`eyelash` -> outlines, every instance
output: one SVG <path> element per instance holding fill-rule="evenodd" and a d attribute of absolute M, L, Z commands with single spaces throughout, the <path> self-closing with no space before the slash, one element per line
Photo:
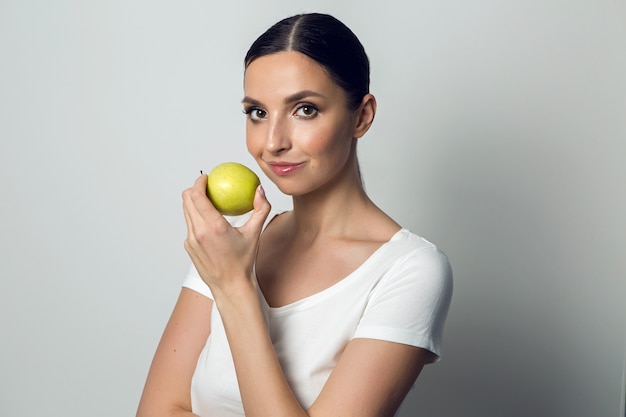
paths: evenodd
<path fill-rule="evenodd" d="M 251 121 L 256 122 L 260 120 L 262 118 L 254 118 L 253 115 L 256 112 L 260 112 L 267 113 L 262 109 L 258 107 L 250 107 L 244 109 L 243 112 Z"/>
<path fill-rule="evenodd" d="M 318 108 L 314 105 L 308 103 L 304 103 L 298 105 L 293 115 L 298 118 L 305 119 L 311 119 L 317 116 L 319 112 Z M 243 109 L 243 113 L 252 121 L 257 122 L 267 117 L 267 112 L 263 109 L 259 107 L 254 106 Z M 313 112 L 313 114 L 307 115 L 298 115 L 297 113 L 304 109 L 308 109 Z M 261 112 L 265 115 L 264 117 L 254 116 L 256 112 Z"/>
<path fill-rule="evenodd" d="M 306 108 L 312 110 L 314 114 L 310 115 L 296 116 L 298 117 L 306 119 L 310 119 L 316 117 L 319 111 L 317 107 L 311 104 L 305 103 L 298 105 L 294 114 L 301 110 Z"/>

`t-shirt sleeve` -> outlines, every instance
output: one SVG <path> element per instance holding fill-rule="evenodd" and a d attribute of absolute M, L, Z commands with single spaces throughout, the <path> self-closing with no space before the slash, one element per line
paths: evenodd
<path fill-rule="evenodd" d="M 372 293 L 353 338 L 369 338 L 390 341 L 424 348 L 436 355 L 436 361 L 441 356 L 442 334 L 452 295 L 452 272 L 448 259 L 444 253 L 434 246 L 416 249 L 391 268 Z"/>
<path fill-rule="evenodd" d="M 188 288 L 197 292 L 211 299 L 214 299 L 208 285 L 203 281 L 193 263 L 190 268 L 183 281 L 182 287 Z"/>

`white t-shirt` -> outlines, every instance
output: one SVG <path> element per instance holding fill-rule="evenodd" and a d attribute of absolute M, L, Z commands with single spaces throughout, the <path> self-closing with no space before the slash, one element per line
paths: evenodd
<path fill-rule="evenodd" d="M 315 401 L 346 345 L 352 338 L 371 338 L 417 346 L 435 353 L 438 359 L 441 354 L 442 333 L 452 294 L 452 273 L 447 257 L 431 243 L 403 228 L 383 245 L 352 273 L 327 289 L 282 307 L 274 308 L 269 306 L 259 291 L 259 296 L 266 323 L 278 358 L 287 379 L 301 405 L 306 409 Z M 219 312 L 214 303 L 211 318 L 211 333 L 199 357 L 192 381 L 191 395 L 193 412 L 202 417 L 240 417 L 244 416 L 232 358 Z M 210 291 L 193 266 L 182 284 L 212 299 Z"/>

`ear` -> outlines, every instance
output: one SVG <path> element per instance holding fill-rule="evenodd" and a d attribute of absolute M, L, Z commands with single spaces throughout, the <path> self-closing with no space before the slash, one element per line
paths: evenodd
<path fill-rule="evenodd" d="M 355 114 L 355 124 L 353 134 L 353 138 L 360 138 L 368 131 L 374 120 L 376 112 L 377 105 L 375 97 L 369 93 L 364 96 L 360 105 Z"/>

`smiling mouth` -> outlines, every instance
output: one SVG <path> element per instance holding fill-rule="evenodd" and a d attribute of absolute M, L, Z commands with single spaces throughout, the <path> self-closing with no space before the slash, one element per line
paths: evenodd
<path fill-rule="evenodd" d="M 270 168 L 276 175 L 280 175 L 282 176 L 290 174 L 300 169 L 305 163 L 298 163 L 276 162 L 272 162 L 268 164 Z"/>

